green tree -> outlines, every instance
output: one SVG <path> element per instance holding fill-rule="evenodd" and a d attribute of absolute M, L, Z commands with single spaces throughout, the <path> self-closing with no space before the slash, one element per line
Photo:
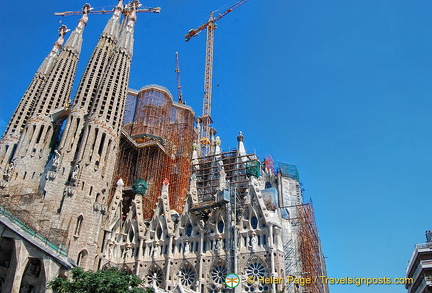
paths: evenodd
<path fill-rule="evenodd" d="M 145 290 L 137 287 L 142 284 L 142 280 L 135 275 L 129 275 L 116 268 L 111 268 L 94 272 L 90 271 L 85 272 L 82 268 L 77 267 L 72 270 L 72 277 L 69 279 L 63 276 L 59 276 L 48 284 L 48 288 L 49 288 L 58 293 L 150 293 L 154 291 L 150 288 Z"/>

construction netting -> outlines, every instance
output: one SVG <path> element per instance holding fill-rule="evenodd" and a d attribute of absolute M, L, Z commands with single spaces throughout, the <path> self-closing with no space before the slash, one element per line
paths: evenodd
<path fill-rule="evenodd" d="M 163 181 L 167 178 L 169 182 L 170 208 L 181 213 L 188 190 L 191 173 L 191 159 L 194 141 L 196 137 L 194 129 L 194 113 L 190 107 L 174 102 L 168 90 L 159 86 L 146 86 L 136 93 L 130 92 L 127 98 L 122 135 L 120 143 L 120 151 L 116 167 L 117 179 L 122 178 L 125 184 L 126 190 L 130 187 L 135 179 L 142 178 L 147 182 L 148 188 L 143 200 L 144 219 L 151 217 L 162 188 Z"/>
<path fill-rule="evenodd" d="M 291 178 L 296 180 L 299 182 L 300 182 L 298 169 L 297 169 L 296 165 L 286 163 L 278 162 L 278 169 L 282 176 Z"/>

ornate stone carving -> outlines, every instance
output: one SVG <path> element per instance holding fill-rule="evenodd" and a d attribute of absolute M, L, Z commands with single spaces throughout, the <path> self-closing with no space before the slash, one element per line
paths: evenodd
<path fill-rule="evenodd" d="M 47 180 L 51 180 L 51 181 L 55 179 L 56 177 L 56 172 L 52 171 L 48 171 L 45 177 Z"/>
<path fill-rule="evenodd" d="M 60 165 L 62 157 L 60 153 L 56 150 L 54 151 L 55 155 L 53 159 L 52 168 L 53 171 L 57 171 L 57 170 Z"/>
<path fill-rule="evenodd" d="M 75 195 L 76 189 L 75 191 L 75 187 L 70 186 L 66 186 L 65 191 L 68 196 L 72 196 Z"/>

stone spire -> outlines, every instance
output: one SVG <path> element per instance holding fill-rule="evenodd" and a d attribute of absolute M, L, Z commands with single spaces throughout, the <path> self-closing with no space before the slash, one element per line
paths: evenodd
<path fill-rule="evenodd" d="M 35 104 L 42 90 L 46 83 L 47 77 L 51 72 L 56 61 L 64 41 L 65 34 L 69 31 L 65 25 L 63 25 L 58 29 L 59 37 L 52 49 L 35 74 L 31 83 L 24 94 L 12 117 L 11 118 L 0 143 L 0 170 L 5 169 L 13 154 L 14 149 L 19 140 L 20 133 L 24 128 L 33 112 Z"/>
<path fill-rule="evenodd" d="M 114 10 L 114 12 L 104 29 L 86 67 L 73 102 L 72 112 L 83 110 L 87 114 L 91 108 L 94 100 L 94 98 L 102 77 L 106 70 L 110 57 L 111 57 L 118 39 L 120 28 L 120 19 L 123 8 L 123 2 L 120 0 Z"/>
<path fill-rule="evenodd" d="M 85 123 L 85 118 L 93 104 L 96 93 L 114 50 L 116 44 L 118 40 L 120 25 L 120 20 L 123 8 L 123 2 L 120 0 L 115 8 L 112 16 L 105 27 L 93 52 L 82 76 L 74 99 L 70 115 L 68 120 L 59 145 L 59 153 L 63 155 L 62 165 L 67 171 L 64 179 L 58 178 L 63 185 L 67 180 L 70 172 L 72 172 L 71 168 L 76 155 L 76 152 L 79 141 L 77 139 L 83 131 Z"/>
<path fill-rule="evenodd" d="M 135 0 L 134 0 L 128 5 L 131 10 L 127 17 L 126 21 L 126 25 L 123 29 L 120 39 L 118 47 L 118 49 L 127 54 L 128 54 L 129 58 L 131 58 L 133 54 L 133 47 L 134 41 L 133 36 L 134 32 L 134 28 L 136 21 L 136 10 L 140 5 L 139 1 Z"/>
<path fill-rule="evenodd" d="M 32 116 L 26 126 L 18 144 L 17 151 L 14 157 L 16 160 L 15 168 L 14 185 L 20 186 L 23 179 L 26 182 L 27 192 L 37 192 L 40 177 L 47 163 L 47 161 L 56 143 L 58 134 L 62 123 L 61 119 L 56 121 L 51 121 L 53 111 L 63 107 L 68 107 L 77 65 L 81 49 L 83 31 L 88 19 L 87 13 L 90 9 L 90 5 L 86 4 L 83 8 L 83 15 L 79 21 L 77 26 L 67 41 L 59 55 L 50 73 L 46 78 L 47 80 L 45 85 L 37 97 Z"/>
<path fill-rule="evenodd" d="M 237 153 L 238 151 L 238 156 L 244 156 L 246 155 L 246 152 L 244 144 L 244 137 L 242 133 L 242 131 L 240 131 L 238 136 L 237 138 L 238 144 Z M 248 159 L 244 157 L 242 157 L 241 160 L 241 161 L 245 161 Z"/>
<path fill-rule="evenodd" d="M 133 50 L 133 46 L 134 40 L 133 36 L 136 19 L 136 10 L 140 1 L 134 0 L 129 5 L 131 10 L 124 21 L 125 23 L 121 32 L 118 43 L 115 49 L 103 81 L 99 90 L 93 107 L 90 113 L 89 119 L 105 123 L 113 129 L 115 135 L 119 135 L 121 128 L 126 96 L 127 94 L 131 61 Z"/>
<path fill-rule="evenodd" d="M 53 65 L 56 60 L 63 45 L 64 41 L 64 37 L 66 33 L 70 31 L 65 25 L 63 25 L 58 29 L 59 36 L 58 40 L 55 42 L 53 47 L 50 53 L 45 59 L 44 61 L 39 68 L 36 75 L 40 75 L 44 76 L 48 75 L 53 67 Z"/>
<path fill-rule="evenodd" d="M 93 203 L 98 202 L 98 205 L 106 206 L 112 185 L 116 161 L 111 158 L 116 158 L 119 147 L 120 135 L 125 104 L 128 89 L 133 43 L 133 33 L 136 20 L 136 12 L 139 2 L 134 0 L 130 5 L 129 15 L 125 18 L 123 27 L 111 57 L 100 81 L 91 110 L 86 118 L 81 140 L 77 147 L 77 154 L 73 162 L 75 169 L 79 166 L 76 177 L 68 182 L 65 190 L 66 194 L 62 208 L 60 221 L 65 223 L 77 212 L 76 207 L 80 205 L 83 218 L 82 227 L 88 232 L 85 237 L 81 237 L 72 242 L 68 252 L 73 257 L 86 246 L 89 254 L 97 254 L 97 247 L 87 245 L 94 242 L 97 237 L 102 220 L 102 214 L 95 212 Z M 102 37 L 108 32 L 104 31 Z M 74 235 L 70 235 L 71 240 Z"/>
<path fill-rule="evenodd" d="M 86 24 L 88 20 L 88 12 L 91 8 L 89 4 L 85 4 L 83 8 L 83 15 L 79 21 L 77 26 L 65 44 L 51 75 L 48 77 L 47 85 L 44 89 L 38 102 L 36 105 L 33 117 L 41 116 L 48 117 L 53 110 L 63 107 L 69 104 L 72 87 L 76 71 L 76 67 L 78 62 L 82 44 L 82 35 Z"/>
<path fill-rule="evenodd" d="M 123 10 L 123 0 L 119 0 L 117 5 L 114 9 L 114 11 L 113 15 L 108 22 L 104 29 L 104 30 L 101 35 L 100 39 L 105 38 L 114 39 L 116 42 L 120 29 L 120 20 L 121 14 Z"/>
<path fill-rule="evenodd" d="M 75 217 L 77 210 L 73 208 L 75 197 L 62 199 L 65 193 L 69 196 L 77 194 L 76 189 L 81 172 L 85 170 L 85 165 L 80 165 L 77 161 L 78 146 L 84 141 L 80 137 L 83 137 L 84 128 L 87 122 L 87 116 L 93 104 L 99 87 L 107 70 L 111 58 L 118 40 L 120 29 L 120 19 L 122 15 L 123 7 L 123 2 L 120 0 L 114 9 L 113 14 L 102 32 L 83 73 L 76 93 L 73 102 L 71 109 L 57 152 L 60 158 L 58 167 L 54 161 L 45 171 L 46 180 L 43 187 L 46 201 L 51 201 L 61 212 L 63 218 L 68 219 Z M 94 197 L 88 202 L 89 207 L 102 204 L 100 202 L 96 203 Z M 93 188 L 85 191 L 90 195 L 102 194 L 99 189 L 99 193 L 93 192 Z M 84 225 L 90 219 L 86 216 L 84 220 Z M 57 192 L 60 190 L 64 190 L 64 192 Z M 97 216 L 95 221 L 98 222 Z"/>
<path fill-rule="evenodd" d="M 82 9 L 83 14 L 81 18 L 78 22 L 78 24 L 76 28 L 68 39 L 64 47 L 63 51 L 68 51 L 78 57 L 81 51 L 82 43 L 82 35 L 85 27 L 88 21 L 88 13 L 91 9 L 91 8 L 90 4 L 85 4 Z"/>

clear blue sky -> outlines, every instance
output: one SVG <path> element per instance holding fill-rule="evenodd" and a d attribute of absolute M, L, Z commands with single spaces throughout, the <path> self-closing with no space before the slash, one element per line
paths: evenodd
<path fill-rule="evenodd" d="M 275 161 L 290 162 L 298 166 L 305 191 L 304 198 L 313 200 L 329 277 L 403 277 L 415 243 L 425 242 L 424 231 L 432 228 L 432 182 L 431 178 L 432 158 L 432 2 L 424 0 L 412 1 L 390 0 L 325 1 L 252 0 L 220 20 L 215 39 L 213 110 L 212 115 L 225 149 L 236 146 L 236 137 L 239 130 L 243 130 L 247 150 L 262 156 L 270 153 Z M 162 6 L 162 14 L 139 14 L 130 85 L 134 89 L 153 83 L 168 87 L 176 97 L 175 51 L 179 51 L 184 99 L 200 114 L 202 106 L 205 36 L 204 32 L 186 44 L 183 38 L 190 28 L 197 27 L 206 21 L 210 11 L 228 7 L 236 1 L 209 0 L 161 0 L 144 2 L 144 6 Z M 0 132 L 4 128 L 36 70 L 56 39 L 60 20 L 73 30 L 79 17 L 58 18 L 51 14 L 56 11 L 79 10 L 83 3 L 76 1 L 24 1 L 5 7 L 0 21 Z M 85 40 L 79 70 L 80 74 L 109 16 L 95 15 L 90 17 L 84 36 Z M 360 292 L 407 292 L 403 287 L 378 285 L 367 287 L 338 285 L 330 287 L 332 293 Z M 92 6 L 99 7 L 116 4 L 115 0 L 91 1 Z"/>

